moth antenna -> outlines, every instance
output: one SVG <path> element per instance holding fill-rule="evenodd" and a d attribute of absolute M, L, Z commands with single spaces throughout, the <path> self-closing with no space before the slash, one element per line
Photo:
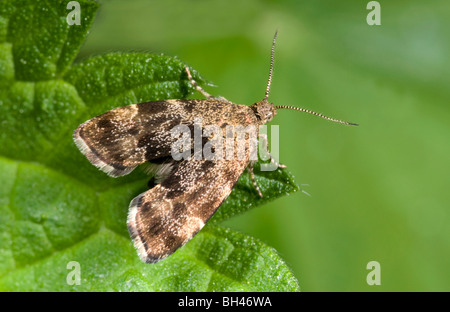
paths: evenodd
<path fill-rule="evenodd" d="M 330 121 L 347 125 L 358 126 L 358 124 L 354 123 L 352 123 L 336 119 L 328 117 L 319 113 L 317 113 L 307 109 L 290 106 L 282 105 L 278 105 L 280 106 L 275 106 L 275 109 L 291 109 L 307 113 L 317 116 Z"/>
<path fill-rule="evenodd" d="M 274 59 L 274 55 L 276 40 L 278 32 L 278 30 L 276 30 L 273 40 L 272 48 L 271 53 L 271 59 L 269 75 L 268 81 L 265 94 L 264 100 L 267 100 L 268 98 L 271 84 L 273 71 Z"/>

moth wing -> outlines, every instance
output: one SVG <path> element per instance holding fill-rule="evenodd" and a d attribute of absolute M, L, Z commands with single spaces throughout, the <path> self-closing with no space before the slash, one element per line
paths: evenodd
<path fill-rule="evenodd" d="M 169 176 L 158 185 L 134 198 L 131 203 L 127 222 L 129 231 L 139 255 L 144 262 L 153 263 L 160 261 L 174 252 L 190 240 L 201 229 L 222 203 L 229 195 L 236 182 L 248 164 L 248 160 L 183 160 L 178 163 Z"/>
<path fill-rule="evenodd" d="M 170 129 L 180 124 L 189 124 L 189 114 L 185 111 L 197 103 L 192 100 L 169 100 L 163 101 L 141 103 L 117 108 L 87 121 L 79 126 L 75 131 L 73 137 L 77 146 L 91 163 L 109 175 L 115 177 L 125 175 L 142 163 L 170 155 L 171 145 L 174 140 L 171 136 Z"/>

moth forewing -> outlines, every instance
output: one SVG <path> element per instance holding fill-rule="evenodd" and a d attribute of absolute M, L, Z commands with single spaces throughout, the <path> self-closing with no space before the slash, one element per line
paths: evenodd
<path fill-rule="evenodd" d="M 130 205 L 128 220 L 128 228 L 140 258 L 147 263 L 154 263 L 168 256 L 192 238 L 204 225 L 228 196 L 239 177 L 247 166 L 248 161 L 204 160 L 192 160 L 182 160 L 168 177 L 158 185 L 134 198 Z"/>

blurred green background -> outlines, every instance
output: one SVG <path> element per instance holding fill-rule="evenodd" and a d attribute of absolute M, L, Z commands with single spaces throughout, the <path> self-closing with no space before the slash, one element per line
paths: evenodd
<path fill-rule="evenodd" d="M 263 98 L 267 78 L 272 38 L 275 30 L 279 30 L 270 100 L 278 105 L 291 105 L 307 108 L 337 118 L 359 123 L 361 127 L 350 127 L 332 123 L 299 112 L 280 110 L 272 124 L 280 124 L 280 159 L 296 177 L 297 181 L 310 196 L 300 192 L 257 208 L 226 222 L 228 226 L 252 235 L 274 247 L 294 271 L 303 291 L 450 291 L 450 248 L 449 211 L 450 97 L 450 6 L 448 1 L 381 1 L 381 26 L 369 26 L 366 21 L 368 1 L 170 0 L 111 0 L 101 2 L 101 7 L 79 58 L 114 51 L 142 51 L 176 56 L 197 70 L 217 87 L 206 87 L 212 95 L 221 95 L 236 103 L 251 104 Z M 381 286 L 369 286 L 366 281 L 368 262 L 375 260 L 381 264 Z"/>

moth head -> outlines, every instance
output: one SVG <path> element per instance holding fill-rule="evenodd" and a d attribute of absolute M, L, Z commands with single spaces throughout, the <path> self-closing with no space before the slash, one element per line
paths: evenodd
<path fill-rule="evenodd" d="M 274 105 L 273 104 L 268 102 L 267 99 L 263 99 L 263 100 L 252 105 L 252 108 L 255 113 L 255 114 L 259 119 L 262 125 L 263 124 L 264 124 L 271 121 L 276 114 L 276 110 Z"/>

